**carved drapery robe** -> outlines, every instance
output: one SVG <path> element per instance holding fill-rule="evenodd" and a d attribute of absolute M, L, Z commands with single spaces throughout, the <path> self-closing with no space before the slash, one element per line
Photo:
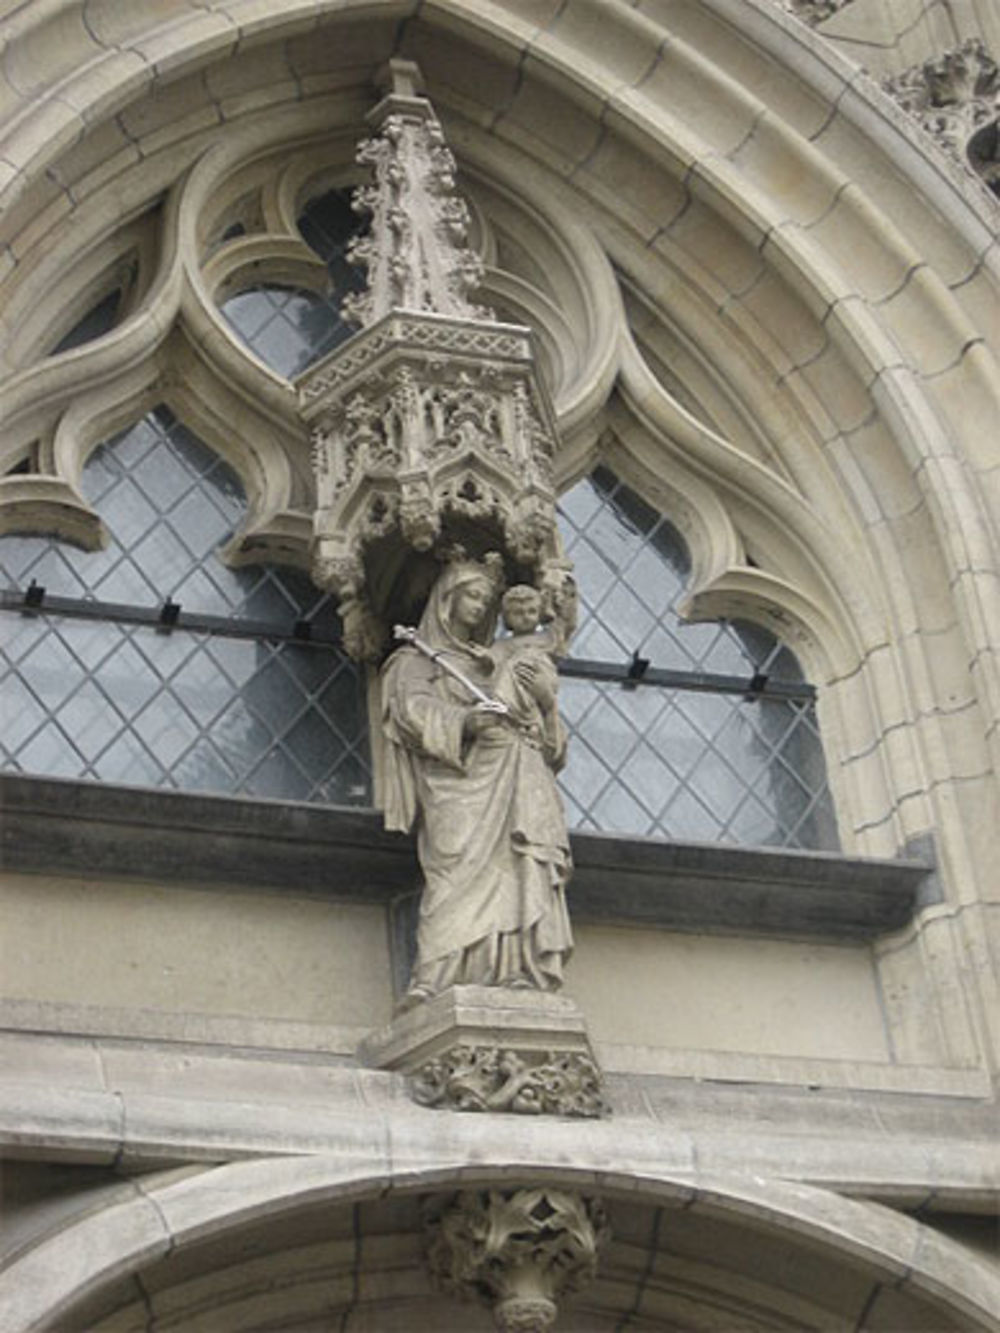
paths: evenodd
<path fill-rule="evenodd" d="M 571 862 L 565 818 L 553 771 L 558 754 L 541 737 L 562 734 L 553 710 L 534 725 L 502 718 L 474 740 L 464 736 L 464 724 L 475 703 L 464 686 L 411 646 L 395 653 L 383 673 L 384 728 L 387 741 L 385 827 L 407 831 L 418 820 L 418 851 L 424 879 L 418 934 L 418 956 L 410 987 L 415 999 L 456 983 L 557 988 L 573 942 L 564 897 Z M 453 633 L 450 621 L 451 602 L 464 581 L 483 577 L 468 566 L 448 569 L 439 579 L 420 625 L 421 637 L 471 678 L 490 688 L 476 654 Z"/>

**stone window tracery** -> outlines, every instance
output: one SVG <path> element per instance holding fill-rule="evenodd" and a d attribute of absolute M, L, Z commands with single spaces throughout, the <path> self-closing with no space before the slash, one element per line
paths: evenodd
<path fill-rule="evenodd" d="M 325 263 L 329 277 L 328 291 L 322 294 L 266 278 L 220 300 L 220 310 L 239 337 L 268 366 L 289 380 L 348 338 L 354 330 L 341 316 L 341 305 L 345 297 L 361 288 L 364 274 L 346 258 L 347 245 L 358 229 L 358 221 L 350 206 L 350 190 L 334 189 L 309 199 L 296 221 L 303 238 Z M 220 241 L 237 240 L 246 233 L 246 223 L 236 220 L 223 233 Z"/>
<path fill-rule="evenodd" d="M 217 459 L 182 499 L 169 494 L 171 480 L 203 446 L 162 409 L 92 453 L 83 474 L 85 496 L 113 530 L 108 549 L 84 555 L 44 538 L 3 538 L 0 553 L 6 604 L 20 606 L 32 579 L 46 590 L 47 606 L 19 619 L 5 677 L 18 721 L 5 740 L 5 765 L 26 771 L 349 804 L 370 803 L 371 782 L 359 676 L 339 655 L 294 641 L 295 622 L 325 616 L 331 640 L 340 635 L 332 599 L 274 563 L 235 570 L 218 561 L 213 550 L 239 524 L 242 549 L 265 561 L 307 559 L 311 508 L 300 423 L 281 403 L 276 410 L 288 474 L 266 506 L 257 502 L 277 474 L 264 413 L 230 435 L 224 403 L 234 387 L 252 414 L 265 388 L 251 359 L 228 356 L 242 344 L 277 374 L 290 380 L 352 335 L 340 303 L 363 285 L 363 273 L 350 259 L 350 241 L 362 228 L 339 168 L 307 155 L 274 161 L 273 180 L 249 166 L 203 193 L 187 218 L 204 282 L 190 291 L 220 312 L 234 336 L 225 357 L 213 361 L 215 341 L 195 376 L 162 381 L 178 412 L 219 416 L 223 432 L 212 443 L 246 459 L 255 490 L 248 510 L 234 474 Z M 587 608 L 562 690 L 562 710 L 575 737 L 563 783 L 571 824 L 581 829 L 644 836 L 811 847 L 838 845 L 810 691 L 789 652 L 753 625 L 681 625 L 674 611 L 689 567 L 683 545 L 673 528 L 604 472 L 564 497 L 564 521 Z M 535 325 L 555 392 L 582 362 L 569 280 L 550 254 L 552 290 L 538 297 L 531 262 L 507 277 L 495 267 L 486 294 L 515 323 Z M 769 678 L 768 697 L 660 684 L 623 688 L 619 679 L 634 654 L 651 659 L 651 680 L 664 671 Z M 53 350 L 63 351 L 99 338 L 136 309 L 138 289 L 105 287 Z M 149 621 L 92 623 L 51 614 L 59 596 L 145 607 Z M 521 253 L 486 208 L 477 213 L 485 254 Z M 53 467 L 46 438 L 24 446 L 11 466 L 27 478 Z M 257 640 L 185 624 L 195 614 L 256 622 Z M 118 690 L 116 671 L 127 662 L 135 681 L 148 677 L 148 698 Z M 182 623 L 167 634 L 153 622 L 171 600 L 182 608 Z M 153 270 L 153 215 L 144 218 L 144 284 Z M 150 433 L 174 452 L 146 456 L 141 448 Z M 116 283 L 132 242 L 132 231 L 120 241 Z M 29 679 L 47 654 L 51 659 L 43 685 Z M 276 507 L 281 517 L 270 530 L 257 516 Z M 115 478 L 113 458 L 137 455 Z M 599 679 L 579 672 L 581 659 L 597 665 Z M 111 514 L 112 494 L 129 500 Z M 580 504 L 598 506 L 584 519 Z"/>

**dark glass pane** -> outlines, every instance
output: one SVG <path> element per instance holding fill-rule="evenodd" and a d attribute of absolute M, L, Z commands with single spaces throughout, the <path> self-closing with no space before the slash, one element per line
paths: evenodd
<path fill-rule="evenodd" d="M 340 309 L 345 296 L 364 287 L 365 271 L 347 262 L 346 245 L 361 228 L 350 206 L 350 190 L 333 190 L 309 201 L 297 221 L 303 238 L 328 266 L 329 286 L 325 294 L 263 281 L 225 300 L 219 307 L 228 323 L 253 352 L 272 369 L 286 378 L 294 377 L 349 337 L 354 330 L 341 318 Z"/>
<path fill-rule="evenodd" d="M 72 349 L 102 336 L 116 325 L 122 293 L 120 289 L 115 289 L 100 300 L 66 333 L 52 349 L 51 355 L 55 355 Z"/>
<path fill-rule="evenodd" d="M 352 190 L 344 188 L 327 192 L 310 200 L 297 220 L 304 239 L 326 264 L 330 275 L 330 301 L 338 311 L 341 303 L 348 293 L 361 290 L 365 283 L 365 272 L 362 267 L 350 264 L 345 255 L 350 240 L 363 229 L 351 205 Z M 349 336 L 351 329 L 345 329 L 342 336 Z"/>
<path fill-rule="evenodd" d="M 706 840 L 780 846 L 837 849 L 838 843 L 820 743 L 811 705 L 781 701 L 747 701 L 738 696 L 703 694 L 645 686 L 627 692 L 621 685 L 566 678 L 560 686 L 561 713 L 571 733 L 567 764 L 560 778 L 572 827 L 683 840 Z M 624 700 L 644 701 L 638 710 Z"/>
<path fill-rule="evenodd" d="M 291 379 L 341 341 L 340 333 L 344 330 L 338 311 L 328 300 L 311 292 L 274 285 L 261 284 L 224 301 L 220 308 L 228 323 L 257 356 L 280 375 Z"/>

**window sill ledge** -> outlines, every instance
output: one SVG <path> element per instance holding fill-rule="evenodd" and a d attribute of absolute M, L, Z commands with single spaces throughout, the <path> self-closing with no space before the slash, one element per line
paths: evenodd
<path fill-rule="evenodd" d="M 413 893 L 419 875 L 412 838 L 384 832 L 379 812 L 366 808 L 327 807 L 286 802 L 110 785 L 0 773 L 0 865 L 9 872 L 79 875 L 280 889 L 355 902 L 387 903 Z M 575 920 L 692 931 L 847 939 L 871 938 L 905 925 L 916 909 L 924 881 L 932 878 L 933 866 L 925 860 L 853 858 L 827 852 L 791 851 L 575 833 L 572 839 L 575 870 L 568 894 Z"/>

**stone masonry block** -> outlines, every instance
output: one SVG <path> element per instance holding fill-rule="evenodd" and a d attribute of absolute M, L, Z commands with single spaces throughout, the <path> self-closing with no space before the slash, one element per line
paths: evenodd
<path fill-rule="evenodd" d="M 712 275 L 720 291 L 718 300 L 747 291 L 760 277 L 764 268 L 764 262 L 758 250 L 732 229 L 721 216 L 700 200 L 695 200 L 669 225 L 668 234 L 685 256 Z"/>
<path fill-rule="evenodd" d="M 642 93 L 656 103 L 660 111 L 680 120 L 710 148 L 723 156 L 734 151 L 750 133 L 763 108 L 761 103 L 750 97 L 690 47 L 678 41 L 668 40 L 664 46 L 659 60 L 642 83 Z"/>
<path fill-rule="evenodd" d="M 748 138 L 729 157 L 766 196 L 776 216 L 780 211 L 788 219 L 807 226 L 816 221 L 831 207 L 843 183 L 843 178 L 829 166 L 795 129 L 768 112 L 757 121 Z"/>
<path fill-rule="evenodd" d="M 858 294 L 872 301 L 883 299 L 899 289 L 910 271 L 919 261 L 919 255 L 905 245 L 895 226 L 869 202 L 868 197 L 854 183 L 842 191 L 836 205 L 826 212 L 808 229 L 810 235 L 839 266 L 847 281 Z"/>
<path fill-rule="evenodd" d="M 568 175 L 593 152 L 601 136 L 599 99 L 591 94 L 588 98 L 589 105 L 580 106 L 579 91 L 568 77 L 546 66 L 529 52 L 525 62 L 523 82 L 514 100 L 499 116 L 496 127 L 501 136 L 523 145 L 535 156 L 540 156 L 562 175 Z"/>
<path fill-rule="evenodd" d="M 666 172 L 651 170 L 649 158 L 626 138 L 609 128 L 578 174 L 578 178 L 590 194 L 610 210 L 624 216 L 644 241 L 649 243 L 684 210 L 687 192 L 679 180 Z"/>
<path fill-rule="evenodd" d="M 978 336 L 976 328 L 967 322 L 945 288 L 925 264 L 909 272 L 901 289 L 879 305 L 879 315 L 886 323 L 913 366 L 923 375 L 932 376 L 957 364 L 964 351 Z"/>
<path fill-rule="evenodd" d="M 536 49 L 547 47 L 550 42 L 566 45 L 571 62 L 576 64 L 585 50 L 588 54 L 583 60 L 590 64 L 594 52 L 599 52 L 601 80 L 610 88 L 622 85 L 638 86 L 651 71 L 656 61 L 663 34 L 661 27 L 630 10 L 609 6 L 601 0 L 574 0 L 573 4 L 564 5 L 535 44 Z"/>

